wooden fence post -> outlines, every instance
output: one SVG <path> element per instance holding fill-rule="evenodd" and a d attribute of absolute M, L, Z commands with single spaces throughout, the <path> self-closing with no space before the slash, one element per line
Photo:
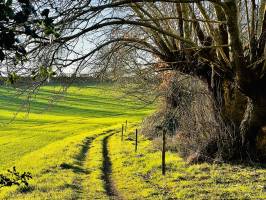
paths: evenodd
<path fill-rule="evenodd" d="M 124 124 L 122 124 L 122 128 L 121 141 L 123 141 L 124 131 Z"/>
<path fill-rule="evenodd" d="M 126 119 L 125 128 L 125 134 L 127 130 L 127 125 L 128 123 Z"/>
<path fill-rule="evenodd" d="M 164 128 L 163 133 L 163 138 L 161 139 L 163 139 L 162 143 L 163 141 L 162 146 L 162 175 L 165 175 L 166 168 L 165 163 L 165 155 L 166 147 L 165 149 L 166 145 L 166 131 Z"/>
<path fill-rule="evenodd" d="M 135 152 L 137 152 L 138 142 L 138 129 L 136 129 L 135 142 Z"/>

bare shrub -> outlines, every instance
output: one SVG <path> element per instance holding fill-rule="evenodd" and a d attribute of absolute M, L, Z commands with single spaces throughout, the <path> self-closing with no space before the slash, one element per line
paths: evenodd
<path fill-rule="evenodd" d="M 171 136 L 167 135 L 169 136 L 166 139 L 166 150 L 168 151 L 177 152 L 178 150 L 177 141 L 176 143 L 177 139 L 176 141 L 177 137 L 177 135 Z M 161 150 L 162 148 L 162 137 L 156 137 L 154 138 L 153 139 L 153 148 L 157 150 Z"/>
<path fill-rule="evenodd" d="M 162 104 L 158 112 L 146 119 L 143 124 L 143 128 L 142 132 L 150 138 L 155 138 L 157 145 L 161 145 L 157 141 L 162 129 L 166 128 L 168 132 L 168 149 L 175 150 L 183 157 L 187 158 L 189 162 L 194 162 L 222 160 L 226 157 L 228 161 L 228 157 L 233 156 L 234 148 L 237 148 L 237 144 L 239 140 L 239 136 L 235 134 L 234 127 L 229 125 L 230 123 L 225 124 L 222 118 L 218 107 L 212 100 L 211 95 L 208 91 L 207 84 L 198 79 L 187 76 L 177 76 L 172 76 L 170 81 L 168 81 L 167 85 L 164 89 L 164 100 L 165 104 Z M 166 91 L 165 88 L 169 88 Z"/>

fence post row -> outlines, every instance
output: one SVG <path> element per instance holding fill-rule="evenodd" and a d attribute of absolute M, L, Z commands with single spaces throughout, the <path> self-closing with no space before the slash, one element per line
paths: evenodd
<path fill-rule="evenodd" d="M 125 126 L 125 134 L 127 130 L 127 123 L 128 123 L 126 119 Z"/>
<path fill-rule="evenodd" d="M 122 128 L 121 141 L 123 141 L 124 131 L 124 124 L 122 124 Z"/>
<path fill-rule="evenodd" d="M 137 152 L 138 144 L 138 129 L 136 129 L 135 142 L 135 152 Z"/>

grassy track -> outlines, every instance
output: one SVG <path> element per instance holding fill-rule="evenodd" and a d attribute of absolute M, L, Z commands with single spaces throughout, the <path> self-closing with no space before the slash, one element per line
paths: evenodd
<path fill-rule="evenodd" d="M 94 140 L 107 129 L 120 127 L 122 122 L 126 120 L 131 121 L 140 121 L 151 109 L 147 109 L 135 110 L 139 105 L 135 102 L 130 101 L 121 96 L 118 92 L 113 92 L 112 87 L 106 86 L 101 86 L 92 85 L 81 87 L 71 87 L 68 92 L 67 96 L 50 107 L 49 97 L 60 88 L 54 86 L 44 87 L 36 98 L 32 102 L 30 115 L 25 118 L 25 113 L 20 113 L 15 122 L 9 125 L 5 124 L 12 118 L 13 114 L 19 107 L 23 103 L 23 99 L 14 97 L 14 92 L 8 88 L 0 88 L 0 121 L 2 125 L 0 133 L 0 171 L 4 171 L 9 168 L 15 165 L 19 171 L 28 171 L 32 172 L 34 178 L 31 182 L 31 188 L 27 191 L 23 191 L 23 188 L 18 188 L 0 189 L 0 199 L 75 199 L 89 194 L 83 192 L 83 187 L 92 182 L 82 181 L 88 174 L 88 170 L 86 166 L 87 159 L 95 158 L 95 156 L 87 157 L 87 154 L 94 154 L 89 146 L 94 145 Z"/>
<path fill-rule="evenodd" d="M 15 165 L 19 171 L 30 171 L 33 175 L 29 188 L 19 187 L 0 189 L 0 199 L 54 200 L 71 199 L 97 199 L 101 200 L 118 199 L 130 200 L 189 199 L 266 199 L 266 170 L 258 166 L 249 167 L 245 166 L 224 164 L 203 164 L 190 166 L 174 153 L 168 151 L 166 155 L 167 167 L 167 175 L 162 177 L 160 164 L 161 158 L 161 152 L 154 149 L 150 141 L 139 135 L 139 151 L 135 152 L 133 131 L 144 116 L 151 112 L 151 108 L 135 109 L 139 104 L 129 99 L 119 98 L 120 94 L 111 90 L 111 86 L 99 86 L 91 85 L 80 87 L 71 87 L 66 97 L 50 108 L 48 97 L 59 87 L 50 86 L 44 87 L 37 98 L 33 102 L 31 106 L 31 114 L 25 120 L 25 114 L 21 113 L 15 122 L 9 125 L 6 124 L 23 100 L 14 96 L 14 92 L 7 88 L 0 88 L 0 120 L 2 124 L 0 134 L 0 172 Z M 121 125 L 126 119 L 130 123 L 122 143 L 121 139 Z"/>

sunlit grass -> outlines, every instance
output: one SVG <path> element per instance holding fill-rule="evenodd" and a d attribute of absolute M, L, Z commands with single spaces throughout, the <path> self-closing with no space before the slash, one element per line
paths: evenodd
<path fill-rule="evenodd" d="M 153 149 L 151 142 L 140 135 L 138 151 L 135 153 L 134 142 L 134 127 L 132 127 L 122 143 L 120 136 L 115 136 L 110 139 L 109 149 L 110 149 L 113 166 L 113 178 L 121 194 L 127 199 L 266 199 L 266 192 L 265 188 L 266 180 L 266 170 L 257 166 L 247 166 L 224 164 L 210 164 L 206 163 L 194 165 L 190 165 L 185 162 L 175 153 L 167 151 L 166 156 L 166 175 L 163 176 L 161 170 L 161 152 Z"/>
<path fill-rule="evenodd" d="M 161 152 L 153 148 L 152 142 L 140 134 L 138 149 L 135 153 L 134 140 L 135 136 L 134 131 L 144 117 L 153 111 L 152 107 L 143 107 L 142 103 L 123 96 L 108 85 L 90 85 L 79 87 L 72 86 L 69 90 L 68 94 L 51 105 L 49 98 L 54 95 L 54 91 L 58 91 L 59 86 L 45 86 L 31 103 L 31 111 L 29 115 L 24 111 L 19 114 L 14 122 L 7 124 L 23 102 L 23 97 L 14 97 L 15 92 L 5 87 L 0 88 L 0 120 L 1 124 L 0 139 L 0 171 L 3 172 L 15 165 L 18 171 L 30 171 L 33 176 L 29 188 L 22 187 L 0 188 L 0 199 L 54 200 L 71 199 L 109 199 L 104 181 L 103 156 L 103 141 L 106 136 L 114 133 L 108 140 L 108 149 L 112 172 L 111 176 L 114 186 L 121 197 L 125 199 L 147 200 L 160 199 L 266 199 L 266 169 L 258 166 L 248 166 L 224 164 L 210 164 L 206 163 L 194 165 L 189 165 L 175 153 L 168 151 L 166 155 L 166 161 L 167 171 L 165 176 L 161 176 Z M 128 120 L 128 129 L 123 142 L 121 140 L 121 124 Z"/>
<path fill-rule="evenodd" d="M 76 161 L 76 156 L 80 153 L 82 144 L 85 139 L 102 133 L 104 129 L 108 129 L 126 120 L 137 121 L 141 120 L 150 110 L 149 108 L 138 110 L 140 103 L 130 101 L 124 98 L 110 86 L 100 86 L 90 85 L 86 87 L 70 87 L 64 98 L 57 100 L 52 106 L 50 102 L 50 97 L 54 95 L 54 91 L 58 91 L 59 87 L 48 86 L 43 88 L 37 96 L 31 103 L 29 116 L 26 112 L 19 113 L 14 123 L 6 124 L 12 119 L 13 115 L 19 108 L 23 102 L 23 98 L 14 97 L 15 92 L 7 88 L 0 88 L 1 92 L 0 97 L 0 121 L 2 125 L 0 135 L 0 170 L 3 171 L 15 165 L 19 171 L 30 171 L 33 175 L 33 180 L 30 181 L 31 188 L 25 192 L 21 192 L 21 188 L 14 187 L 0 190 L 0 199 L 6 198 L 11 199 L 70 199 L 76 197 L 76 193 L 82 189 L 82 180 L 84 175 L 74 170 L 78 167 L 82 168 L 83 166 L 76 166 Z M 64 169 L 64 163 L 73 167 L 69 169 Z"/>

